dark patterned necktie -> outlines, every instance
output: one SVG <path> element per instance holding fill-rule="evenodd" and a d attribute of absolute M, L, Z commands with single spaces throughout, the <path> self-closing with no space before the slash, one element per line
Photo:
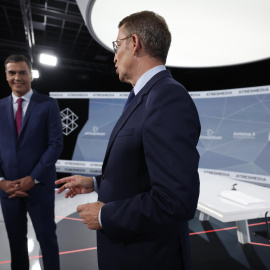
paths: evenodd
<path fill-rule="evenodd" d="M 134 91 L 134 89 L 132 89 L 124 106 L 123 113 L 127 107 L 132 100 L 135 96 Z"/>
<path fill-rule="evenodd" d="M 20 98 L 17 100 L 18 106 L 15 116 L 15 120 L 17 128 L 17 134 L 21 133 L 20 132 L 22 120 L 22 102 L 25 101 L 21 98 Z"/>

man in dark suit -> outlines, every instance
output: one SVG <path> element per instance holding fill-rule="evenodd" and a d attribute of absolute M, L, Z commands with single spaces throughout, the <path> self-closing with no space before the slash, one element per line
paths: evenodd
<path fill-rule="evenodd" d="M 29 263 L 27 243 L 27 212 L 29 212 L 35 232 L 41 248 L 43 258 L 44 270 L 59 270 L 59 254 L 54 217 L 54 191 L 56 175 L 55 164 L 62 150 L 62 128 L 59 109 L 56 100 L 38 93 L 31 89 L 32 74 L 31 63 L 27 58 L 21 55 L 10 55 L 5 62 L 6 77 L 13 94 L 0 100 L 0 189 L 1 205 L 11 251 L 11 269 L 16 270 L 29 270 Z"/>
<path fill-rule="evenodd" d="M 172 78 L 171 73 L 164 67 L 171 40 L 171 36 L 166 23 L 162 17 L 152 12 L 145 11 L 130 15 L 120 22 L 117 40 L 113 44 L 115 52 L 114 63 L 120 80 L 129 83 L 134 87 L 131 93 L 133 98 L 122 114 L 115 126 L 110 137 L 102 168 L 102 174 L 97 177 L 72 176 L 58 180 L 55 184 L 65 184 L 59 188 L 58 194 L 69 187 L 65 197 L 73 197 L 78 194 L 90 192 L 94 190 L 98 191 L 98 202 L 81 205 L 77 208 L 84 223 L 91 229 L 97 230 L 98 261 L 100 270 L 156 270 L 163 269 L 178 270 L 191 268 L 189 240 L 188 221 L 194 217 L 199 193 L 199 186 L 198 167 L 199 157 L 196 147 L 200 132 L 200 124 L 198 114 L 192 99 L 184 87 Z"/>

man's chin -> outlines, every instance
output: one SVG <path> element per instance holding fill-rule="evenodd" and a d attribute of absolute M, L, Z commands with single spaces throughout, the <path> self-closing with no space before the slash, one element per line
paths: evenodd
<path fill-rule="evenodd" d="M 26 93 L 30 91 L 30 88 L 28 91 L 24 89 L 18 88 L 13 88 L 12 91 L 16 96 L 22 96 L 26 94 Z"/>
<path fill-rule="evenodd" d="M 118 73 L 119 80 L 122 82 L 125 82 L 124 78 L 122 77 L 124 76 L 122 76 Z"/>

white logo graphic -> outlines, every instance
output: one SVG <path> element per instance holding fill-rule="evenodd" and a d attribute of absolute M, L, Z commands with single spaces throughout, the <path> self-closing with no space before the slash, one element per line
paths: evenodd
<path fill-rule="evenodd" d="M 206 135 L 202 135 L 201 134 L 200 139 L 209 140 L 222 140 L 222 136 L 217 136 L 213 135 L 216 133 L 211 129 L 207 129 L 206 131 Z"/>
<path fill-rule="evenodd" d="M 214 134 L 214 131 L 210 129 L 209 129 L 205 132 L 207 132 L 207 136 L 210 136 Z"/>
<path fill-rule="evenodd" d="M 93 126 L 92 129 L 92 131 L 87 131 L 85 132 L 85 136 L 104 136 L 107 134 L 104 132 L 99 132 L 98 133 L 99 129 L 97 126 Z"/>
<path fill-rule="evenodd" d="M 68 135 L 78 127 L 78 126 L 75 122 L 78 118 L 79 117 L 68 108 L 66 108 L 60 112 L 62 124 L 63 134 L 67 136 Z"/>
<path fill-rule="evenodd" d="M 233 138 L 236 139 L 255 139 L 256 135 L 256 133 L 254 132 L 236 132 L 236 130 L 233 134 Z"/>

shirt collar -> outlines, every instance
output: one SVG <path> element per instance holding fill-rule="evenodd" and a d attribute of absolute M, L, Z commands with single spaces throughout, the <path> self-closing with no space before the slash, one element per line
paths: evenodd
<path fill-rule="evenodd" d="M 33 91 L 31 88 L 30 91 L 28 93 L 21 97 L 21 99 L 22 97 L 25 101 L 30 102 L 31 97 L 33 93 Z M 20 97 L 17 96 L 12 93 L 13 103 L 14 105 Z"/>
<path fill-rule="evenodd" d="M 158 73 L 164 70 L 166 70 L 166 67 L 163 65 L 159 65 L 149 70 L 142 75 L 139 79 L 134 87 L 134 93 L 136 96 L 139 92 L 152 77 Z"/>

